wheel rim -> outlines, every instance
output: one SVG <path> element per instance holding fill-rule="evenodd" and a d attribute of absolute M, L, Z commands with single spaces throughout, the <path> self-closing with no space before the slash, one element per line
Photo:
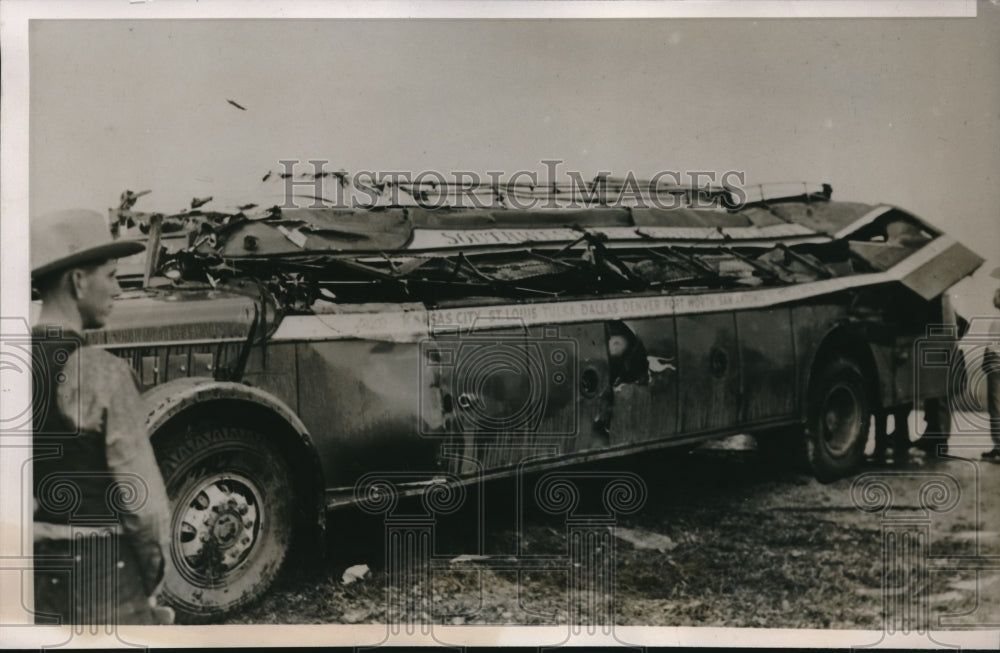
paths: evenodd
<path fill-rule="evenodd" d="M 260 508 L 262 504 L 261 494 L 255 483 L 239 475 L 218 473 L 203 479 L 181 497 L 175 515 L 173 533 L 174 538 L 173 557 L 177 571 L 189 582 L 202 588 L 213 588 L 226 584 L 239 574 L 260 540 L 263 517 Z"/>
<path fill-rule="evenodd" d="M 826 396 L 820 416 L 824 443 L 829 453 L 834 456 L 841 456 L 849 452 L 856 441 L 861 419 L 860 401 L 853 388 L 846 385 L 836 385 Z"/>

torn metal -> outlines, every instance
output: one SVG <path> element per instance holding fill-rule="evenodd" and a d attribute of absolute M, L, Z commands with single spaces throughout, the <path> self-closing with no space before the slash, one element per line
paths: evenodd
<path fill-rule="evenodd" d="M 527 210 L 405 206 L 359 210 L 336 208 L 284 209 L 246 204 L 229 213 L 202 209 L 212 198 L 193 199 L 191 209 L 161 217 L 156 273 L 174 285 L 208 284 L 212 289 L 236 279 L 255 279 L 274 295 L 284 314 L 311 314 L 323 303 L 419 302 L 431 307 L 472 300 L 534 301 L 619 293 L 691 294 L 783 286 L 829 280 L 847 280 L 888 270 L 943 235 L 927 223 L 895 207 L 831 201 L 829 185 L 819 192 L 753 202 L 737 209 L 584 208 Z M 980 265 L 980 257 L 956 243 L 939 257 L 900 280 L 927 300 L 936 295 Z M 154 215 L 131 210 L 139 195 L 126 190 L 120 207 L 111 211 L 113 232 L 131 224 L 133 237 L 147 238 Z"/>

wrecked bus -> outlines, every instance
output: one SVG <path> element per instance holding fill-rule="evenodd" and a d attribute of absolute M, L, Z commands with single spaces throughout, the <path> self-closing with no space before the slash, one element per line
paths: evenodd
<path fill-rule="evenodd" d="M 820 481 L 851 475 L 861 462 L 871 416 L 947 393 L 947 374 L 917 371 L 914 344 L 929 338 L 946 350 L 956 337 L 942 313 L 942 292 L 978 267 L 982 259 L 928 223 L 894 206 L 832 201 L 829 186 L 786 196 L 704 208 L 604 207 L 522 210 L 503 207 L 395 206 L 211 211 L 201 208 L 170 216 L 112 209 L 112 226 L 148 241 L 146 267 L 126 287 L 108 325 L 86 337 L 132 364 L 149 407 L 148 425 L 172 501 L 171 541 L 163 594 L 184 619 L 223 615 L 263 594 L 277 574 L 294 537 L 317 534 L 329 509 L 357 502 L 357 484 L 371 473 L 415 473 L 401 492 L 424 490 L 428 483 L 467 483 L 481 478 L 663 447 L 683 447 L 735 433 L 753 433 L 762 443 L 799 449 Z"/>

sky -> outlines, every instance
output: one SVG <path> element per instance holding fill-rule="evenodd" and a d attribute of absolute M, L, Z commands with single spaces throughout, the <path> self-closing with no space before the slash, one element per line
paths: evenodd
<path fill-rule="evenodd" d="M 180 210 L 194 197 L 216 196 L 215 208 L 259 197 L 261 177 L 281 159 L 326 159 L 330 169 L 425 172 L 543 170 L 542 159 L 558 159 L 587 178 L 600 171 L 648 177 L 659 171 L 743 171 L 748 183 L 801 180 L 832 183 L 835 199 L 894 203 L 925 217 L 994 262 L 1000 255 L 1000 7 L 984 2 L 977 18 L 933 19 L 689 20 L 193 20 L 33 21 L 30 26 L 30 210 L 32 215 L 76 205 L 101 210 L 115 205 L 122 189 L 152 189 L 136 209 Z M 977 295 L 997 282 L 983 279 L 995 263 L 977 274 Z"/>

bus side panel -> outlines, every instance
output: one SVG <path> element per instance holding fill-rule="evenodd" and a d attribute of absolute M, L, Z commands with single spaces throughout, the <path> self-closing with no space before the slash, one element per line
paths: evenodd
<path fill-rule="evenodd" d="M 529 354 L 527 332 L 523 327 L 492 329 L 479 329 L 473 332 L 440 330 L 434 334 L 436 390 L 441 394 L 447 446 L 453 453 L 448 458 L 449 470 L 461 473 L 473 473 L 478 469 L 486 470 L 508 466 L 520 460 L 523 450 L 532 444 L 538 434 L 525 427 L 537 417 L 535 413 L 546 390 L 544 374 L 540 373 L 537 359 L 529 364 L 529 356 L 536 353 L 533 348 Z M 530 369 L 535 375 L 526 374 Z"/>
<path fill-rule="evenodd" d="M 319 453 L 328 486 L 348 486 L 364 473 L 378 471 L 435 470 L 438 449 L 445 441 L 441 436 L 427 435 L 440 428 L 440 408 L 435 400 L 439 388 L 420 387 L 421 379 L 429 383 L 430 375 L 420 375 L 419 344 L 350 340 L 298 342 L 299 415 L 310 431 Z"/>
<path fill-rule="evenodd" d="M 267 345 L 253 347 L 250 352 L 242 380 L 255 387 L 265 390 L 285 403 L 293 410 L 298 412 L 299 408 L 295 355 L 295 345 L 291 343 L 268 343 Z"/>
<path fill-rule="evenodd" d="M 735 428 L 738 424 L 740 401 L 740 376 L 735 317 L 732 312 L 699 315 L 686 315 L 677 317 L 679 403 L 681 432 L 687 434 Z"/>
<path fill-rule="evenodd" d="M 838 303 L 795 304 L 791 309 L 791 320 L 797 369 L 797 386 L 801 389 L 798 399 L 798 414 L 803 419 L 807 417 L 808 387 L 812 366 L 823 340 L 846 316 L 845 307 Z"/>
<path fill-rule="evenodd" d="M 798 404 L 798 388 L 795 377 L 795 349 L 792 334 L 791 311 L 788 307 L 766 310 L 736 312 L 736 318 L 741 360 L 742 382 L 741 422 L 748 424 L 794 415 Z"/>
<path fill-rule="evenodd" d="M 529 328 L 529 345 L 533 345 L 541 356 L 541 367 L 546 380 L 542 420 L 537 430 L 539 435 L 551 438 L 558 443 L 558 451 L 568 453 L 598 449 L 608 446 L 607 439 L 595 426 L 603 408 L 602 392 L 609 384 L 607 351 L 604 322 L 592 322 L 566 325 L 534 327 Z M 524 449 L 524 458 L 540 455 L 536 449 Z M 564 352 L 568 358 L 561 358 Z"/>

